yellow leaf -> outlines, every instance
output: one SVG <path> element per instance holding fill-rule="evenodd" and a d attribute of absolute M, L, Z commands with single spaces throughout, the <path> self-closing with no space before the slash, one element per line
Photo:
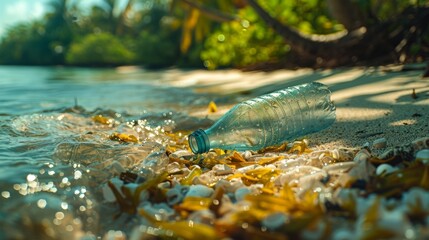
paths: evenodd
<path fill-rule="evenodd" d="M 196 197 L 186 197 L 183 201 L 178 207 L 180 210 L 191 211 L 196 211 L 201 210 L 208 209 L 208 208 L 212 202 L 212 199 L 210 198 Z"/>
<path fill-rule="evenodd" d="M 242 162 L 246 162 L 246 159 L 242 157 L 243 156 L 239 153 L 235 151 L 234 151 L 232 156 L 230 157 L 231 161 Z"/>
<path fill-rule="evenodd" d="M 256 162 L 259 164 L 262 165 L 271 164 L 280 160 L 284 159 L 284 156 L 277 156 L 275 157 L 266 157 L 262 158 Z"/>
<path fill-rule="evenodd" d="M 138 143 L 139 141 L 136 136 L 130 134 L 130 135 L 122 133 L 113 133 L 109 138 L 110 140 L 122 142 L 129 142 Z"/>
<path fill-rule="evenodd" d="M 296 153 L 301 154 L 306 152 L 310 152 L 309 148 L 308 150 L 308 145 L 307 140 L 303 139 L 305 140 L 299 141 L 295 141 L 292 146 L 288 151 L 288 153 Z"/>
<path fill-rule="evenodd" d="M 215 152 L 218 156 L 226 154 L 225 153 L 225 151 L 221 149 L 216 149 L 218 148 L 214 149 Z"/>
<path fill-rule="evenodd" d="M 218 111 L 216 110 L 218 110 L 216 105 L 214 101 L 211 101 L 208 106 L 208 112 L 210 113 L 214 113 Z"/>
<path fill-rule="evenodd" d="M 202 174 L 202 172 L 201 168 L 197 167 L 195 167 L 188 175 L 183 178 L 180 182 L 182 185 L 191 185 L 194 178 Z"/>
<path fill-rule="evenodd" d="M 97 116 L 93 116 L 92 118 L 94 122 L 99 123 L 106 125 L 109 125 L 113 123 L 113 119 L 108 118 L 101 115 L 95 115 Z"/>
<path fill-rule="evenodd" d="M 288 145 L 288 143 L 286 142 L 280 145 L 272 146 L 267 147 L 258 151 L 258 153 L 275 152 L 281 152 L 285 151 Z"/>

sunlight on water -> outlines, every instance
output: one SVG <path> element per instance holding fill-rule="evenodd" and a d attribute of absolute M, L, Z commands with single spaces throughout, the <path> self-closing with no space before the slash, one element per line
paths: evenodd
<path fill-rule="evenodd" d="M 144 159 L 153 152 L 163 147 L 176 142 L 169 133 L 179 127 L 190 129 L 206 124 L 208 120 L 190 117 L 187 112 L 191 111 L 189 104 L 198 107 L 205 106 L 212 98 L 208 96 L 197 95 L 186 89 L 172 88 L 154 83 L 163 76 L 156 72 L 119 73 L 112 70 L 0 67 L 0 150 L 0 223 L 2 227 L 0 238 L 36 238 L 71 239 L 90 234 L 98 235 L 108 230 L 109 222 L 115 214 L 111 209 L 104 209 L 101 185 L 124 169 L 139 169 Z M 128 143 L 112 137 L 116 133 L 120 136 L 134 136 L 136 142 Z"/>

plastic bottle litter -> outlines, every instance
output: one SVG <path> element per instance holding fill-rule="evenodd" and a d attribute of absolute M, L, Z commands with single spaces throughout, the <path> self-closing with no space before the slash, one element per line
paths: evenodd
<path fill-rule="evenodd" d="M 217 148 L 242 151 L 249 150 L 258 150 L 268 146 L 272 146 L 311 133 L 317 132 L 330 126 L 335 120 L 335 107 L 330 99 L 330 91 L 327 86 L 317 82 L 301 85 L 288 88 L 258 97 L 238 104 L 229 111 L 212 126 L 208 130 L 199 129 L 189 135 L 189 145 L 194 153 L 202 153 L 207 152 L 212 148 Z"/>

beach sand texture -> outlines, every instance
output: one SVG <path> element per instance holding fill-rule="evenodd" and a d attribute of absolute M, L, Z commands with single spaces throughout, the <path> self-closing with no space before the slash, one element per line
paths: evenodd
<path fill-rule="evenodd" d="M 429 78 L 422 78 L 423 71 L 417 66 L 415 70 L 402 66 L 387 66 L 389 67 L 350 68 L 314 71 L 309 69 L 293 70 L 280 70 L 266 73 L 262 72 L 242 72 L 238 70 L 198 71 L 180 72 L 176 70 L 168 71 L 166 79 L 175 79 L 167 83 L 179 87 L 190 87 L 201 93 L 243 94 L 246 98 L 250 98 L 291 86 L 317 81 L 328 85 L 332 92 L 332 98 L 337 108 L 337 121 L 330 128 L 308 136 L 312 147 L 321 148 L 329 148 L 342 146 L 347 147 L 358 147 L 380 138 L 386 138 L 388 147 L 400 145 L 407 143 L 417 138 L 427 136 L 429 132 Z M 218 112 L 207 117 L 217 119 L 233 106 L 219 106 Z M 192 113 L 200 118 L 207 115 L 206 109 Z"/>

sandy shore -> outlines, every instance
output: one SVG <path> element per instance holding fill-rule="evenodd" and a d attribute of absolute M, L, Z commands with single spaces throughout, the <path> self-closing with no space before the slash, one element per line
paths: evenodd
<path fill-rule="evenodd" d="M 319 148 L 348 147 L 358 147 L 379 138 L 386 138 L 389 146 L 402 145 L 420 137 L 429 136 L 429 78 L 422 78 L 421 64 L 411 66 L 418 69 L 404 71 L 402 66 L 370 68 L 351 68 L 317 71 L 305 69 L 295 71 L 281 70 L 267 73 L 261 72 L 243 72 L 236 70 L 202 71 L 203 70 L 184 72 L 176 70 L 167 71 L 164 83 L 179 87 L 187 87 L 201 93 L 241 94 L 245 97 L 253 97 L 291 86 L 316 81 L 327 84 L 332 92 L 332 98 L 337 108 L 337 120 L 332 127 L 318 133 L 308 136 L 311 146 Z M 215 119 L 227 111 L 232 106 L 220 106 L 220 112 L 208 116 Z M 202 116 L 207 115 L 207 111 L 204 109 L 194 115 Z M 416 94 L 412 95 L 414 89 Z"/>

